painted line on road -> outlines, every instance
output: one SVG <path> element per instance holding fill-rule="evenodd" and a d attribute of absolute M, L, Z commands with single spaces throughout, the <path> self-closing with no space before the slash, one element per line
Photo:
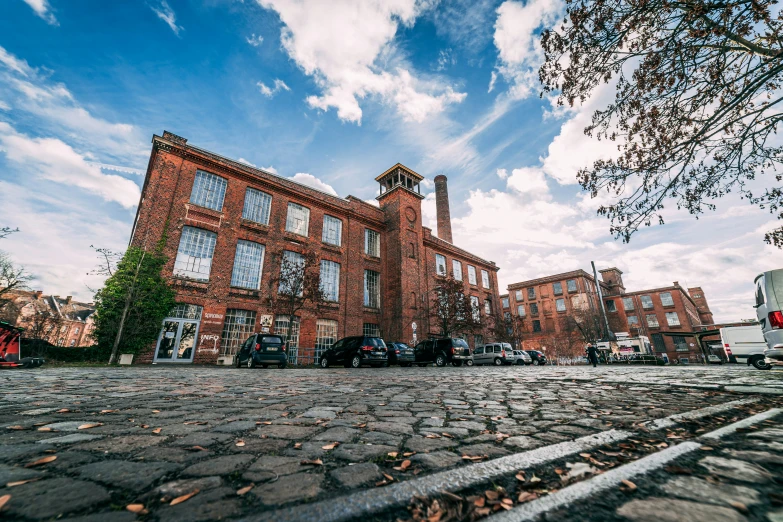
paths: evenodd
<path fill-rule="evenodd" d="M 760 399 L 754 398 L 746 399 L 731 401 L 718 405 L 703 408 L 669 416 L 667 417 L 644 423 L 641 425 L 654 429 L 663 429 L 671 427 L 683 421 L 693 420 L 698 419 L 733 409 L 745 405 L 757 402 Z"/>
<path fill-rule="evenodd" d="M 429 475 L 421 478 L 404 481 L 382 488 L 366 490 L 351 495 L 264 513 L 242 520 L 288 522 L 298 521 L 329 522 L 338 522 L 372 515 L 391 509 L 407 505 L 414 496 L 433 496 L 444 490 L 457 491 L 527 468 L 536 466 L 598 447 L 627 439 L 634 433 L 626 431 L 610 430 L 605 432 L 528 451 Z"/>
<path fill-rule="evenodd" d="M 687 441 L 598 475 L 592 478 L 565 488 L 554 493 L 522 505 L 511 510 L 491 517 L 491 522 L 516 522 L 531 521 L 543 514 L 595 496 L 603 491 L 620 486 L 622 482 L 658 469 L 679 457 L 692 452 L 703 445 L 699 442 Z M 778 408 L 736 422 L 703 435 L 700 439 L 720 439 L 735 432 L 739 429 L 774 416 L 782 412 Z"/>

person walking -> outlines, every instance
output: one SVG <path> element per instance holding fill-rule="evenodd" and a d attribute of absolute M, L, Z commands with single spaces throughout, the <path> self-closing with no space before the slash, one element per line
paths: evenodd
<path fill-rule="evenodd" d="M 596 348 L 593 344 L 589 344 L 587 348 L 586 349 L 588 357 L 588 360 L 592 363 L 593 367 L 597 367 L 598 358 L 597 356 L 598 352 Z"/>

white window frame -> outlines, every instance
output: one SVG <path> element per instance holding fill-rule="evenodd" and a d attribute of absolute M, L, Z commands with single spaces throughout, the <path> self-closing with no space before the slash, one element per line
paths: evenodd
<path fill-rule="evenodd" d="M 456 280 L 462 281 L 462 266 L 461 262 L 453 258 L 452 263 L 452 269 L 455 281 Z"/>
<path fill-rule="evenodd" d="M 662 292 L 658 295 L 661 301 L 662 306 L 674 306 L 674 301 L 671 292 Z"/>
<path fill-rule="evenodd" d="M 317 319 L 316 326 L 315 355 L 320 361 L 320 357 L 324 350 L 328 349 L 336 342 L 338 334 L 338 321 L 327 319 Z"/>
<path fill-rule="evenodd" d="M 221 355 L 233 355 L 237 354 L 241 345 L 255 332 L 255 322 L 258 314 L 255 311 L 242 309 L 227 309 L 224 318 L 224 323 L 221 335 Z"/>
<path fill-rule="evenodd" d="M 523 294 L 522 290 L 516 290 L 515 293 L 515 300 L 519 302 L 519 301 L 523 301 Z"/>
<path fill-rule="evenodd" d="M 285 250 L 283 252 L 283 259 L 288 259 L 290 264 L 296 263 L 304 267 L 305 261 L 304 255 L 297 252 Z M 286 287 L 288 281 L 284 281 L 282 277 L 282 271 L 283 267 L 281 262 L 280 273 L 281 271 L 281 277 L 279 287 L 277 292 L 287 294 L 292 290 Z M 304 290 L 300 288 L 299 293 L 300 298 Z"/>
<path fill-rule="evenodd" d="M 195 227 L 183 226 L 174 266 L 173 275 L 182 276 L 196 280 L 203 281 L 209 280 L 217 237 L 216 233 Z"/>
<path fill-rule="evenodd" d="M 682 325 L 679 319 L 679 317 L 676 311 L 672 311 L 674 312 L 665 312 L 665 315 L 668 326 L 680 326 Z"/>
<path fill-rule="evenodd" d="M 238 240 L 236 248 L 231 280 L 231 286 L 245 289 L 256 290 L 260 289 L 265 251 L 265 246 L 261 244 L 244 240 Z"/>
<path fill-rule="evenodd" d="M 440 254 L 435 254 L 436 268 L 436 274 L 442 276 L 447 276 L 446 257 Z"/>
<path fill-rule="evenodd" d="M 364 274 L 364 306 L 370 308 L 380 309 L 381 305 L 380 300 L 381 295 L 380 278 L 380 273 L 372 270 L 365 269 Z M 373 286 L 375 289 L 375 293 L 373 296 Z"/>
<path fill-rule="evenodd" d="M 475 266 L 469 265 L 468 266 L 468 281 L 470 285 L 477 285 L 477 281 L 476 270 Z"/>
<path fill-rule="evenodd" d="M 268 225 L 271 211 L 272 196 L 264 192 L 251 187 L 247 187 L 246 191 L 242 215 L 243 219 L 264 225 Z"/>
<path fill-rule="evenodd" d="M 484 303 L 484 311 L 485 315 L 490 316 L 492 313 L 492 308 L 491 299 L 487 298 L 485 298 Z"/>
<path fill-rule="evenodd" d="M 365 228 L 365 254 L 374 257 L 380 257 L 380 233 L 376 231 L 371 229 Z"/>
<path fill-rule="evenodd" d="M 483 269 L 481 270 L 482 280 L 482 286 L 487 289 L 491 288 L 490 284 L 490 280 L 488 271 Z"/>
<path fill-rule="evenodd" d="M 578 290 L 577 283 L 575 279 L 568 279 L 570 280 L 566 280 L 566 287 L 567 292 L 575 292 Z"/>
<path fill-rule="evenodd" d="M 324 294 L 324 299 L 333 302 L 339 302 L 340 272 L 340 264 L 329 260 L 321 260 L 320 267 L 320 285 L 321 289 Z"/>
<path fill-rule="evenodd" d="M 627 321 L 629 325 L 632 325 L 639 324 L 639 321 L 638 316 L 634 315 L 630 315 L 628 316 L 627 317 Z"/>
<path fill-rule="evenodd" d="M 658 321 L 657 314 L 646 314 L 646 318 L 647 326 L 651 328 L 659 328 L 660 326 Z"/>
<path fill-rule="evenodd" d="M 635 305 L 632 297 L 624 297 L 622 298 L 623 306 L 625 311 L 634 311 L 635 309 Z"/>
<path fill-rule="evenodd" d="M 480 308 L 479 297 L 470 295 L 470 301 L 472 312 L 473 320 L 477 322 L 480 318 Z"/>
<path fill-rule="evenodd" d="M 526 315 L 525 309 L 525 305 L 523 304 L 518 304 L 517 309 L 517 315 L 520 317 L 525 317 Z"/>
<path fill-rule="evenodd" d="M 502 305 L 503 309 L 511 308 L 510 307 L 510 300 L 508 296 L 506 296 L 501 298 Z"/>
<path fill-rule="evenodd" d="M 337 246 L 341 246 L 342 226 L 342 220 L 330 215 L 324 215 L 322 237 L 322 242 Z"/>
<path fill-rule="evenodd" d="M 641 303 L 644 310 L 649 310 L 654 309 L 654 304 L 650 295 L 641 295 L 640 298 Z M 649 306 L 646 305 L 648 304 L 644 301 L 647 300 L 649 301 Z"/>
<path fill-rule="evenodd" d="M 561 312 L 567 311 L 566 310 L 565 298 L 559 298 L 555 300 L 556 307 L 556 311 Z"/>
<path fill-rule="evenodd" d="M 199 169 L 196 173 L 190 197 L 190 203 L 202 207 L 221 212 L 223 207 L 227 185 L 227 180 L 220 176 Z"/>
<path fill-rule="evenodd" d="M 309 232 L 310 209 L 294 202 L 289 202 L 288 207 L 286 223 L 286 231 L 297 235 L 308 236 Z"/>
<path fill-rule="evenodd" d="M 563 295 L 563 293 L 562 282 L 554 282 L 552 285 L 554 295 Z"/>

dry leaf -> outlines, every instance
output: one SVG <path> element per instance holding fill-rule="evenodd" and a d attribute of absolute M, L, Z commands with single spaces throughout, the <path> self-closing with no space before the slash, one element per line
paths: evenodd
<path fill-rule="evenodd" d="M 2 508 L 8 503 L 11 498 L 11 494 L 5 494 L 7 495 L 0 496 L 0 509 L 4 509 Z"/>
<path fill-rule="evenodd" d="M 590 458 L 591 456 L 591 454 L 589 453 L 580 453 L 579 455 L 584 458 Z"/>
<path fill-rule="evenodd" d="M 389 475 L 390 474 L 383 473 L 383 476 L 390 482 L 394 480 L 393 476 Z"/>
<path fill-rule="evenodd" d="M 84 429 L 89 429 L 102 426 L 104 424 L 102 423 L 89 423 L 85 424 L 79 425 L 77 429 L 81 430 Z"/>
<path fill-rule="evenodd" d="M 44 457 L 33 462 L 26 464 L 25 467 L 26 468 L 34 467 L 40 465 L 46 464 L 52 462 L 57 459 L 57 456 L 53 455 L 45 457 Z"/>
<path fill-rule="evenodd" d="M 20 425 L 15 425 L 13 426 L 8 426 L 7 429 L 12 430 L 23 430 L 27 429 Z"/>
<path fill-rule="evenodd" d="M 100 411 L 100 414 L 105 414 L 118 412 L 119 410 L 106 409 Z M 139 504 L 131 504 L 135 506 Z"/>
<path fill-rule="evenodd" d="M 425 437 L 425 438 L 429 439 L 433 439 L 442 438 L 438 435 L 433 433 L 428 433 Z"/>
<path fill-rule="evenodd" d="M 152 413 L 160 413 L 160 410 L 152 410 Z"/>
<path fill-rule="evenodd" d="M 126 506 L 126 510 L 137 514 L 142 514 L 146 513 L 146 510 L 143 504 L 130 504 Z"/>
<path fill-rule="evenodd" d="M 525 482 L 526 480 L 524 473 L 525 472 L 520 472 L 514 477 L 521 482 Z"/>
<path fill-rule="evenodd" d="M 337 442 L 333 442 L 333 443 L 323 446 L 322 447 L 323 450 L 331 450 L 338 446 L 341 443 Z"/>
<path fill-rule="evenodd" d="M 235 446 L 239 447 L 243 447 L 245 446 L 245 442 L 246 441 L 240 440 L 235 443 Z"/>
<path fill-rule="evenodd" d="M 160 434 L 162 430 L 162 428 L 157 428 L 152 430 L 152 433 L 156 434 Z"/>
<path fill-rule="evenodd" d="M 530 478 L 529 482 L 532 483 L 536 483 L 541 482 L 541 479 L 534 475 L 534 476 Z"/>
<path fill-rule="evenodd" d="M 266 425 L 270 425 L 273 423 L 270 421 L 264 421 L 260 424 Z"/>
<path fill-rule="evenodd" d="M 476 456 L 462 455 L 462 460 L 479 461 L 489 457 L 485 456 L 487 455 Z"/>
<path fill-rule="evenodd" d="M 398 452 L 390 452 L 386 454 L 392 458 L 396 458 L 398 456 Z"/>
<path fill-rule="evenodd" d="M 749 511 L 746 505 L 738 501 L 730 501 L 727 503 L 739 511 L 746 513 Z"/>
<path fill-rule="evenodd" d="M 6 487 L 13 487 L 40 480 L 40 478 L 31 478 L 33 479 L 22 480 L 20 481 L 10 482 L 6 484 Z"/>
<path fill-rule="evenodd" d="M 193 446 L 185 449 L 193 451 L 207 451 L 207 449 L 201 446 Z"/>
<path fill-rule="evenodd" d="M 482 496 L 479 496 L 474 502 L 474 504 L 475 506 L 480 508 L 485 506 L 486 499 Z"/>
<path fill-rule="evenodd" d="M 302 447 L 302 443 L 300 442 L 294 444 L 294 449 L 301 449 Z"/>
<path fill-rule="evenodd" d="M 365 423 L 360 424 L 353 427 L 360 428 L 365 428 L 367 424 Z"/>
<path fill-rule="evenodd" d="M 387 480 L 382 480 L 375 483 L 376 488 L 377 487 L 383 486 L 389 484 L 389 481 Z"/>
<path fill-rule="evenodd" d="M 140 426 L 142 429 L 146 429 L 149 428 L 149 425 L 144 424 Z"/>
<path fill-rule="evenodd" d="M 485 494 L 486 498 L 490 500 L 496 500 L 499 498 L 499 494 L 497 491 L 493 490 L 486 490 L 484 494 Z"/>
<path fill-rule="evenodd" d="M 45 427 L 41 427 L 36 431 L 46 432 L 50 432 L 54 431 L 52 428 L 43 426 Z"/>
<path fill-rule="evenodd" d="M 404 457 L 408 457 L 412 456 L 416 454 L 416 452 L 404 452 L 403 455 Z"/>
<path fill-rule="evenodd" d="M 254 484 L 251 483 L 251 484 L 238 490 L 237 490 L 236 494 L 240 496 L 244 495 L 254 488 Z"/>
<path fill-rule="evenodd" d="M 538 494 L 522 491 L 518 497 L 517 502 L 519 503 L 523 503 L 531 501 L 536 499 L 539 496 L 537 495 Z"/>
<path fill-rule="evenodd" d="M 622 479 L 624 480 L 620 481 L 626 486 L 628 492 L 629 491 L 634 491 L 638 488 L 637 487 L 634 483 L 629 480 Z"/>
<path fill-rule="evenodd" d="M 411 465 L 413 463 L 409 460 L 405 460 L 401 463 L 400 467 L 403 471 L 407 470 Z"/>
<path fill-rule="evenodd" d="M 66 413 L 70 412 L 70 410 L 66 408 L 62 408 L 62 409 L 56 411 L 56 413 Z"/>
<path fill-rule="evenodd" d="M 183 495 L 172 500 L 169 505 L 173 506 L 184 502 L 188 500 L 194 496 L 199 493 L 200 489 L 195 489 L 190 493 Z"/>
<path fill-rule="evenodd" d="M 313 460 L 302 460 L 299 465 L 312 465 L 319 466 L 323 465 L 323 463 L 321 459 L 317 459 Z"/>
<path fill-rule="evenodd" d="M 442 436 L 449 438 L 454 438 L 453 436 L 445 432 L 444 433 L 443 431 Z"/>
<path fill-rule="evenodd" d="M 500 501 L 504 504 L 509 505 L 513 505 L 513 500 L 509 498 L 504 498 Z"/>
<path fill-rule="evenodd" d="M 714 449 L 711 447 L 707 446 L 703 446 L 699 448 L 699 449 L 703 451 L 711 451 Z"/>
<path fill-rule="evenodd" d="M 282 411 L 281 416 L 286 417 L 290 415 L 290 412 L 283 412 Z"/>

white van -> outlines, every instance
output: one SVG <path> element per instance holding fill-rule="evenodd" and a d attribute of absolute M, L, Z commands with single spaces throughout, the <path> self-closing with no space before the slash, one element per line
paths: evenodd
<path fill-rule="evenodd" d="M 759 274 L 755 280 L 756 287 L 755 298 L 755 304 L 756 312 L 766 344 L 765 356 L 768 361 L 777 365 L 783 362 L 783 269 L 778 269 Z"/>
<path fill-rule="evenodd" d="M 755 325 L 721 328 L 720 332 L 722 343 L 729 361 L 732 362 L 751 364 L 758 369 L 770 369 L 770 367 L 765 361 L 764 351 L 767 347 L 762 330 L 760 325 Z"/>

